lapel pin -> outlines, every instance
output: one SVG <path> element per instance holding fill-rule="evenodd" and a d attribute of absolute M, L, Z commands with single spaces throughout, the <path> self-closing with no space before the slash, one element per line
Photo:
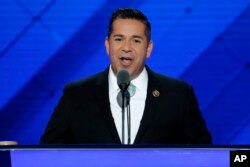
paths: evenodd
<path fill-rule="evenodd" d="M 154 90 L 152 94 L 153 94 L 154 97 L 159 97 L 160 96 L 160 92 L 158 90 Z"/>

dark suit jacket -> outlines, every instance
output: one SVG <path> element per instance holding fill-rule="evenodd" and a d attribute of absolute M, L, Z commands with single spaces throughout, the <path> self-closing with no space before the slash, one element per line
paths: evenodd
<path fill-rule="evenodd" d="M 41 144 L 105 144 L 121 144 L 111 112 L 109 99 L 108 80 L 108 68 L 106 70 L 84 80 L 69 84 L 64 88 L 64 93 L 55 109 L 55 110 L 41 139 Z M 192 87 L 181 81 L 164 76 L 153 72 L 147 66 L 148 75 L 149 79 L 145 109 L 137 135 L 134 144 L 192 144 L 196 143 L 203 144 L 211 143 L 211 138 L 199 109 Z M 153 96 L 153 90 L 158 90 L 160 94 L 158 97 Z"/>

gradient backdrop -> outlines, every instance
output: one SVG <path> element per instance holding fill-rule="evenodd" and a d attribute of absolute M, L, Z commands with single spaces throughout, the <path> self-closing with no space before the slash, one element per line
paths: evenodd
<path fill-rule="evenodd" d="M 154 43 L 154 50 L 147 62 L 152 69 L 161 73 L 187 81 L 193 85 L 200 104 L 201 109 L 213 137 L 214 144 L 250 144 L 250 0 L 144 0 L 129 0 L 123 1 L 105 0 L 0 0 L 0 140 L 16 140 L 21 144 L 38 144 L 41 135 L 66 83 L 83 78 L 100 71 L 108 66 L 109 61 L 104 49 L 104 41 L 107 31 L 108 22 L 111 12 L 118 7 L 133 7 L 142 10 L 148 17 L 152 24 L 152 36 Z"/>

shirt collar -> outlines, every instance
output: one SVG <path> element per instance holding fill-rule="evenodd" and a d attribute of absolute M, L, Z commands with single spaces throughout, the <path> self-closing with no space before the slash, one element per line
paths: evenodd
<path fill-rule="evenodd" d="M 108 77 L 109 81 L 109 88 L 110 88 L 109 92 L 113 94 L 114 93 L 118 92 L 119 91 L 119 87 L 118 87 L 116 75 L 113 71 L 111 67 L 111 64 L 109 68 L 109 73 Z"/>
<path fill-rule="evenodd" d="M 131 83 L 135 86 L 138 91 L 145 90 L 147 90 L 148 76 L 148 74 L 146 68 L 144 67 L 142 71 L 139 75 L 139 76 L 132 80 Z M 109 73 L 108 77 L 109 79 L 109 86 L 110 90 L 108 90 L 112 93 L 115 93 L 119 91 L 119 87 L 117 83 L 117 80 L 116 75 L 113 71 L 111 67 L 111 64 L 109 68 Z"/>
<path fill-rule="evenodd" d="M 132 80 L 131 83 L 135 86 L 137 91 L 139 91 L 146 90 L 147 88 L 148 78 L 148 74 L 145 67 L 144 67 L 142 71 L 139 75 L 139 76 Z"/>

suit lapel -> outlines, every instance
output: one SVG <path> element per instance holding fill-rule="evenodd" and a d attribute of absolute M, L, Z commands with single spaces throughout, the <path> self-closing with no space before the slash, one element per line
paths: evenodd
<path fill-rule="evenodd" d="M 152 123 L 156 114 L 157 114 L 157 111 L 159 111 L 159 105 L 161 97 L 160 98 L 161 88 L 159 82 L 154 76 L 152 71 L 147 67 L 146 67 L 148 74 L 148 82 L 147 95 L 146 99 L 144 112 L 143 115 L 138 132 L 134 142 L 136 144 L 140 143 L 140 142 L 143 138 L 143 136 L 148 128 Z M 158 93 L 160 94 L 157 94 Z"/>
<path fill-rule="evenodd" d="M 97 103 L 95 104 L 100 104 L 100 110 L 101 110 L 105 113 L 103 113 L 105 121 L 110 132 L 113 138 L 115 143 L 121 143 L 116 127 L 114 121 L 111 111 L 110 107 L 109 96 L 108 76 L 109 69 L 108 67 L 103 73 L 102 72 L 99 78 L 98 76 L 98 80 L 96 84 L 97 88 L 98 95 L 96 97 Z"/>

